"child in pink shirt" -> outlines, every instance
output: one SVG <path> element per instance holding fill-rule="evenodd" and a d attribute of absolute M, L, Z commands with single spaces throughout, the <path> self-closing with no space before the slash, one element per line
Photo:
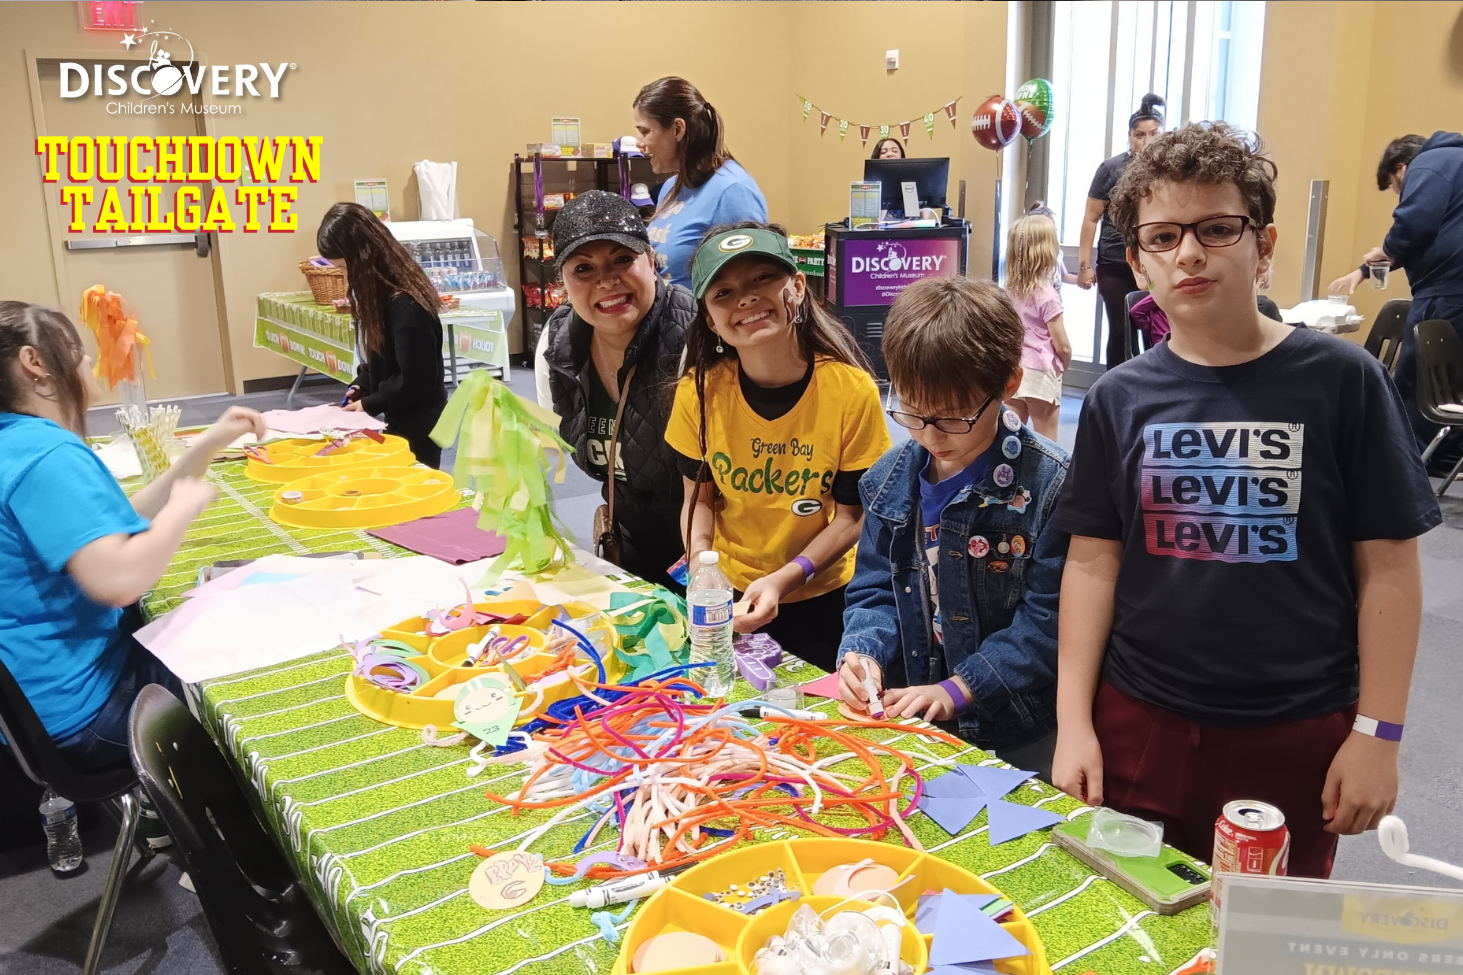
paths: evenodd
<path fill-rule="evenodd" d="M 1043 213 L 1028 213 L 1017 220 L 1010 231 L 1007 255 L 1007 289 L 1026 330 L 1021 361 L 1023 377 L 1012 403 L 1023 421 L 1028 421 L 1036 432 L 1052 440 L 1057 439 L 1063 374 L 1071 360 L 1072 350 L 1063 323 L 1063 308 L 1054 284 L 1060 271 L 1061 252 L 1055 223 Z"/>

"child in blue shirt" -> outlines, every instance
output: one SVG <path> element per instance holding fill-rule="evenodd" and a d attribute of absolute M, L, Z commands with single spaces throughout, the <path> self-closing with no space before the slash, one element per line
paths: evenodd
<path fill-rule="evenodd" d="M 992 284 L 962 277 L 926 279 L 907 288 L 890 308 L 882 344 L 898 406 L 887 411 L 914 439 L 885 453 L 859 483 L 865 518 L 853 581 L 848 585 L 844 635 L 839 653 L 841 697 L 851 707 L 870 710 L 864 679 L 870 677 L 888 719 L 918 714 L 932 721 L 957 721 L 961 736 L 1017 765 L 1049 777 L 1055 740 L 1056 612 L 1067 539 L 1048 524 L 1066 472 L 1066 455 L 1058 446 L 1025 426 L 1005 403 L 1020 387 L 1024 327 L 1007 294 Z"/>
<path fill-rule="evenodd" d="M 264 436 L 265 422 L 256 411 L 233 406 L 167 472 L 129 498 L 83 439 L 91 362 L 72 323 L 60 312 L 21 302 L 0 302 L 0 455 L 0 593 L 0 656 L 62 752 L 79 768 L 93 770 L 127 764 L 127 722 L 133 697 L 149 682 L 179 690 L 178 682 L 130 636 L 138 623 L 135 612 L 124 612 L 161 578 L 192 520 L 211 502 L 215 490 L 200 478 L 216 451 L 246 433 Z"/>

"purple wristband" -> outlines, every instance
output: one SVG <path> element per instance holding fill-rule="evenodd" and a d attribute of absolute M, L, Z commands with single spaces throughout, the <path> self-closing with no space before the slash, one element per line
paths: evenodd
<path fill-rule="evenodd" d="M 791 560 L 792 564 L 796 564 L 803 570 L 804 576 L 804 584 L 811 581 L 816 571 L 814 563 L 807 557 L 800 555 Z"/>
<path fill-rule="evenodd" d="M 956 713 L 962 712 L 969 706 L 971 700 L 957 681 L 951 678 L 939 682 L 938 686 L 945 690 L 952 700 Z"/>

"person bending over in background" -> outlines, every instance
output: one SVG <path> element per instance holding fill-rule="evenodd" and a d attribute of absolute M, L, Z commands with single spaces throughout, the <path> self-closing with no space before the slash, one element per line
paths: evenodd
<path fill-rule="evenodd" d="M 388 432 L 405 438 L 417 460 L 434 468 L 441 465 L 441 449 L 429 436 L 448 400 L 443 377 L 440 298 L 422 268 L 371 211 L 356 203 L 337 203 L 328 210 L 316 234 L 319 254 L 346 271 L 348 292 L 355 322 L 358 365 L 356 381 L 348 390 L 348 408 L 384 416 Z"/>
<path fill-rule="evenodd" d="M 828 316 L 813 298 L 781 226 L 749 223 L 711 231 L 696 253 L 692 272 L 699 311 L 686 336 L 686 358 L 665 438 L 684 457 L 686 552 L 692 567 L 702 551 L 716 549 L 738 597 L 750 603 L 750 611 L 734 621 L 738 633 L 763 629 L 788 651 L 824 669 L 833 670 L 843 626 L 844 590 L 854 572 L 854 549 L 863 521 L 858 479 L 891 445 L 870 367 L 846 328 Z"/>
<path fill-rule="evenodd" d="M 1279 806 L 1291 833 L 1290 873 L 1326 878 L 1340 835 L 1375 828 L 1397 799 L 1398 747 L 1420 626 L 1421 584 L 1417 537 L 1440 522 L 1440 513 L 1410 439 L 1399 397 L 1381 365 L 1358 345 L 1270 320 L 1255 307 L 1255 282 L 1271 261 L 1276 241 L 1274 165 L 1225 123 L 1189 124 L 1150 143 L 1114 188 L 1110 212 L 1123 236 L 1134 272 L 1145 278 L 1172 328 L 1165 342 L 1098 379 L 1085 398 L 1071 465 L 1053 523 L 1072 536 L 1062 584 L 1055 785 L 1087 802 L 1164 823 L 1164 840 L 1198 858 L 1212 854 L 1214 824 L 1227 800 L 1255 799 Z"/>
<path fill-rule="evenodd" d="M 0 301 L 0 449 L 7 460 L 0 467 L 0 591 L 0 656 L 58 747 L 76 767 L 89 772 L 128 765 L 128 720 L 133 699 L 145 685 L 156 682 L 181 697 L 180 682 L 131 635 L 143 622 L 135 604 L 165 573 L 190 523 L 209 505 L 216 491 L 201 478 L 215 453 L 247 432 L 263 438 L 266 424 L 257 411 L 232 406 L 165 472 L 128 499 L 105 465 L 83 441 L 92 363 L 72 322 L 59 312 L 23 302 Z"/>
<path fill-rule="evenodd" d="M 1136 279 L 1126 260 L 1124 243 L 1107 211 L 1111 192 L 1126 169 L 1148 141 L 1161 131 L 1163 119 L 1159 107 L 1165 103 L 1160 96 L 1151 93 L 1143 96 L 1139 108 L 1128 120 L 1129 150 L 1100 164 L 1090 187 L 1079 243 L 1079 264 L 1078 285 L 1089 290 L 1095 282 L 1106 310 L 1109 329 L 1106 357 L 1107 369 L 1122 363 L 1127 356 L 1125 337 L 1126 294 L 1139 289 Z M 1101 227 L 1095 266 L 1093 260 L 1093 244 L 1098 235 L 1099 220 Z"/>
<path fill-rule="evenodd" d="M 691 258 L 710 227 L 746 221 L 767 221 L 767 202 L 754 178 L 733 158 L 725 143 L 724 125 L 718 113 L 691 83 L 679 77 L 664 77 L 643 87 L 633 102 L 635 124 L 643 150 L 656 174 L 673 174 L 661 187 L 656 213 L 648 222 L 648 235 L 655 249 L 658 272 L 665 281 L 689 288 L 692 283 Z"/>
<path fill-rule="evenodd" d="M 615 524 L 622 542 L 620 566 L 642 577 L 682 591 L 666 572 L 683 554 L 679 521 L 684 493 L 677 453 L 664 442 L 670 403 L 667 388 L 678 375 L 686 328 L 696 313 L 696 301 L 687 289 L 658 280 L 645 225 L 635 205 L 618 194 L 593 189 L 568 202 L 555 221 L 557 263 L 569 300 L 548 319 L 546 352 L 553 410 L 560 418 L 560 435 L 574 447 L 574 462 L 590 476 L 605 482 L 604 497 L 609 500 L 609 457 L 614 456 Z"/>
<path fill-rule="evenodd" d="M 1377 169 L 1378 190 L 1390 189 L 1401 197 L 1383 245 L 1366 253 L 1361 268 L 1332 282 L 1328 292 L 1350 294 L 1369 273 L 1368 262 L 1385 260 L 1406 270 L 1412 301 L 1394 377 L 1420 450 L 1425 449 L 1443 428 L 1423 417 L 1417 406 L 1417 358 L 1415 326 L 1424 320 L 1447 319 L 1463 339 L 1463 134 L 1439 131 L 1425 141 L 1420 135 L 1406 135 L 1388 144 Z M 1429 457 L 1429 471 L 1445 477 L 1463 454 L 1463 438 L 1455 430 Z"/>
<path fill-rule="evenodd" d="M 890 309 L 882 344 L 898 406 L 888 411 L 914 438 L 882 456 L 859 484 L 865 519 L 853 581 L 849 584 L 840 657 L 840 693 L 845 702 L 867 712 L 864 676 L 870 677 L 889 719 L 920 714 L 933 721 L 957 721 L 960 736 L 1050 780 L 1056 725 L 1057 602 L 1067 539 L 1049 522 L 1066 473 L 1066 453 L 1029 429 L 1003 403 L 1021 384 L 1024 328 L 1008 297 L 994 284 L 960 277 L 925 279 L 906 288 Z"/>

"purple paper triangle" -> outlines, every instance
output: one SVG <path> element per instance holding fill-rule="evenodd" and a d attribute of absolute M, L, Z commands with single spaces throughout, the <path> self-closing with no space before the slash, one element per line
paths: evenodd
<path fill-rule="evenodd" d="M 917 929 L 923 934 L 934 934 L 936 917 L 940 898 L 945 895 L 938 893 L 920 895 L 917 902 L 914 921 Z M 1000 899 L 1000 895 L 986 894 L 956 894 L 955 896 L 965 899 L 975 910 L 981 910 L 991 902 Z"/>
<path fill-rule="evenodd" d="M 995 800 L 987 803 L 989 828 L 989 845 L 994 846 L 1025 835 L 1033 831 L 1046 828 L 1064 821 L 1065 816 L 1040 808 Z"/>
<path fill-rule="evenodd" d="M 939 898 L 934 933 L 929 956 L 929 964 L 936 969 L 941 966 L 965 966 L 979 962 L 1029 955 L 1030 950 L 998 923 L 962 897 L 947 888 Z"/>
<path fill-rule="evenodd" d="M 978 799 L 985 798 L 985 794 L 974 781 L 963 775 L 956 774 L 952 772 L 925 781 L 924 794 L 930 797 L 948 799 Z"/>
<path fill-rule="evenodd" d="M 988 766 L 962 765 L 959 769 L 987 798 L 993 800 L 1000 799 L 1016 789 L 1027 780 L 1035 776 L 1034 772 L 1017 769 Z"/>
<path fill-rule="evenodd" d="M 928 975 L 1001 975 L 996 968 L 982 964 L 968 964 L 966 965 L 942 965 L 929 970 Z"/>
<path fill-rule="evenodd" d="M 949 834 L 953 836 L 964 830 L 986 804 L 985 798 L 947 798 L 923 796 L 918 807 Z"/>

